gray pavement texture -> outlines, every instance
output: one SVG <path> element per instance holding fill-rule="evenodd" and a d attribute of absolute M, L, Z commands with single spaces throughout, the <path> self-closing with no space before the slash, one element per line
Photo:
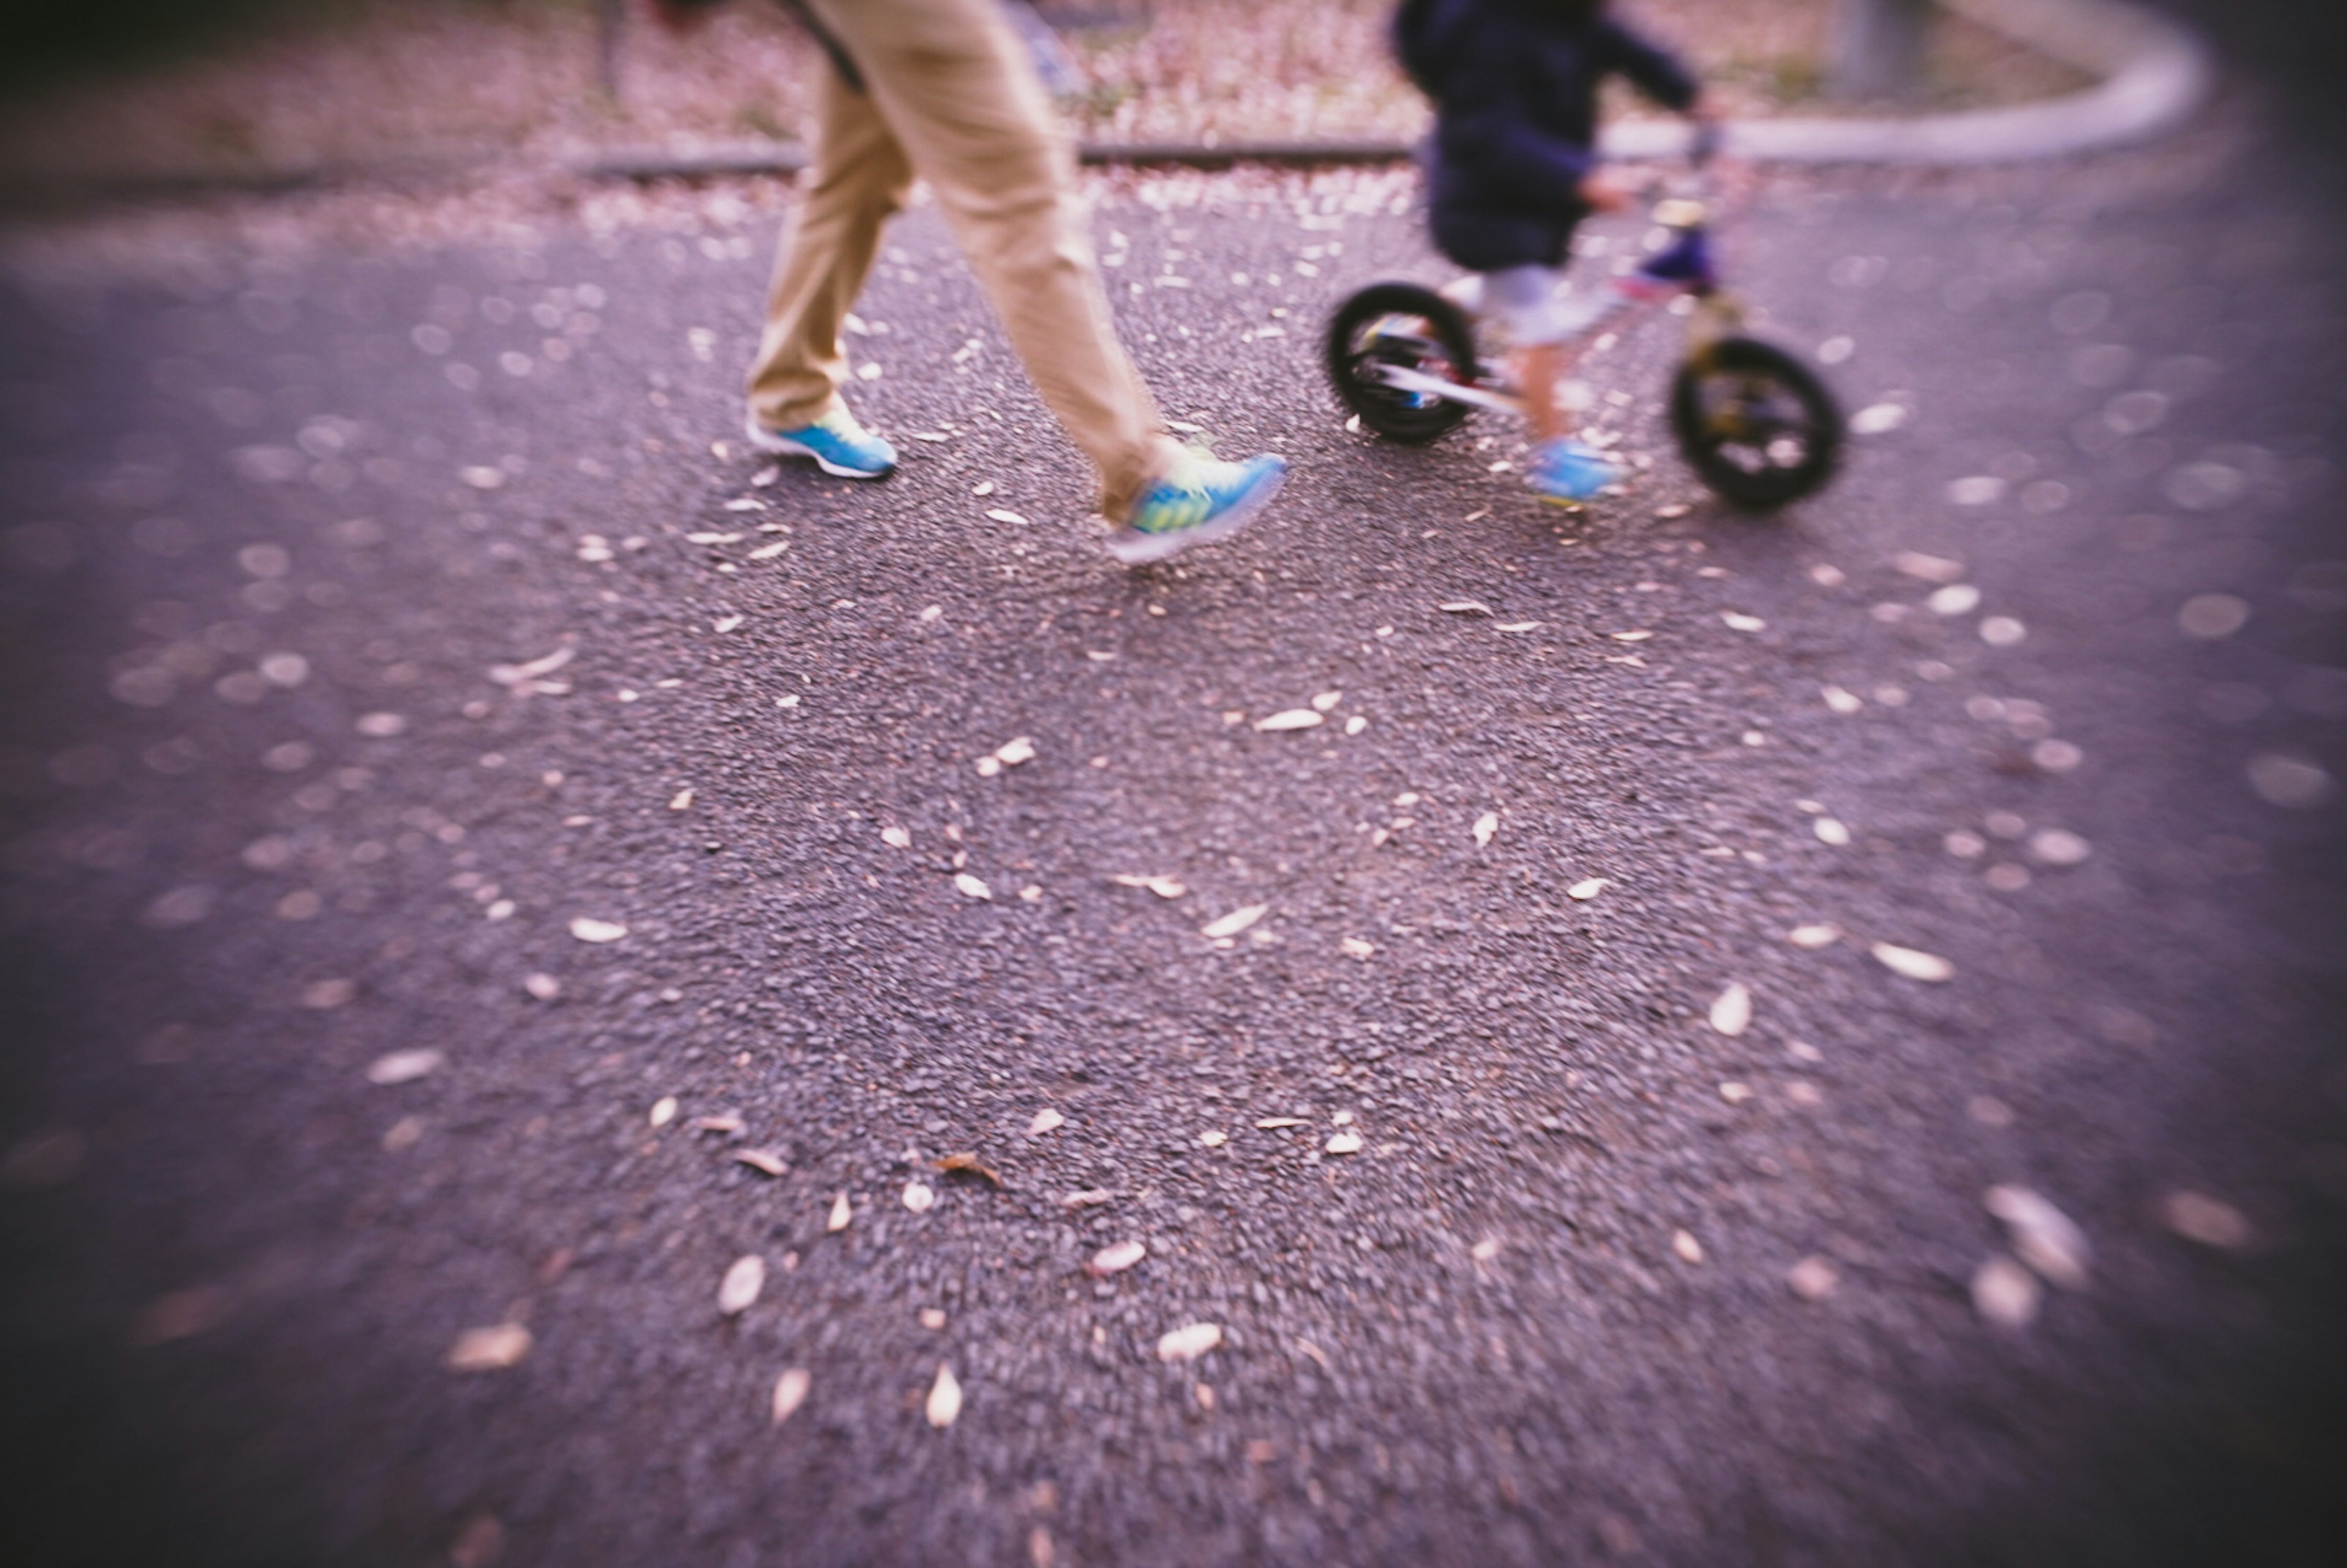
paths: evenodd
<path fill-rule="evenodd" d="M 1833 491 L 1772 521 L 1724 513 L 1692 487 L 1656 426 L 1667 323 L 1599 355 L 1600 418 L 1653 466 L 1583 518 L 1539 508 L 1515 487 L 1516 433 L 1484 420 L 1423 451 L 1348 436 L 1317 369 L 1317 324 L 1351 285 L 1432 267 L 1392 176 L 1191 177 L 1110 187 L 1096 216 L 1124 330 L 1173 416 L 1296 465 L 1278 510 L 1234 544 L 1129 575 L 1096 551 L 1077 467 L 1010 361 L 932 210 L 902 220 L 864 309 L 856 405 L 909 454 L 886 486 L 774 477 L 728 446 L 772 226 L 744 221 L 186 264 L 172 282 L 19 278 L 0 300 L 6 358 L 6 1179 L 0 1216 L 14 1563 L 2276 1564 L 2341 1561 L 2340 1246 L 2347 1163 L 2337 905 L 2347 588 L 2338 559 L 2339 231 L 2308 165 L 2240 108 L 2168 149 L 2017 175 L 1803 175 L 1766 188 L 1733 254 L 1779 339 L 1826 356 L 1851 408 L 1880 408 Z M 1970 1281 L 2006 1242 L 1981 1199 L 1998 1182 L 2045 1193 L 2092 1242 L 2091 1276 L 2016 1331 L 1982 1322 Z M 2250 1228 L 2212 1248 L 2160 1223 L 2177 1189 L 2220 1198 Z M 527 1327 L 517 1365 L 451 1370 L 460 1334 Z M 1868 956 L 1878 940 L 1945 956 L 1952 981 L 1907 979 Z M 727 1316 L 719 1281 L 753 1255 L 764 1293 Z M 1254 721 L 1332 695 L 1319 728 L 1259 733 Z M 1168 1363 L 1162 1335 L 1215 1323 L 1220 1347 Z M 949 1427 L 925 1419 L 941 1363 L 964 1392 Z M 1708 1021 L 1729 984 L 1754 999 L 1742 1033 Z M 1147 1258 L 1104 1278 L 1086 1260 L 1130 1239 Z M 794 1368 L 806 1397 L 777 1427 L 771 1390 Z M 977 761 L 1024 735 L 1035 757 L 982 774 Z M 1258 923 L 1218 944 L 1202 927 L 1258 904 Z M 936 1170 L 969 1151 L 1001 1180 Z"/>

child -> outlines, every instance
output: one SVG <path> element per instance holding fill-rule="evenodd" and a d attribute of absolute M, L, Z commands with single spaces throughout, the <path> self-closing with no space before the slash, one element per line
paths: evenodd
<path fill-rule="evenodd" d="M 1554 297 L 1574 229 L 1587 213 L 1622 209 L 1627 198 L 1598 172 L 1595 148 L 1598 86 L 1617 72 L 1662 105 L 1708 119 L 1698 84 L 1677 60 L 1606 14 L 1606 0 L 1403 0 L 1393 22 L 1395 49 L 1414 81 L 1434 101 L 1437 121 L 1430 149 L 1432 238 L 1446 258 L 1481 275 L 1482 309 L 1502 321 L 1521 352 L 1517 370 L 1538 447 L 1527 480 L 1545 499 L 1584 502 L 1619 476 L 1612 459 L 1571 437 L 1554 395 L 1567 366 L 1571 323 Z"/>

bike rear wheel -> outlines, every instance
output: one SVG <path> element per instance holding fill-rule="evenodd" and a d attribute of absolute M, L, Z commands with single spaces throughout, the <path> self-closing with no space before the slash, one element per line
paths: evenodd
<path fill-rule="evenodd" d="M 1389 385 L 1378 376 L 1378 366 L 1391 364 L 1471 385 L 1478 374 L 1471 327 L 1462 312 L 1436 292 L 1410 282 L 1385 282 L 1370 285 L 1349 297 L 1331 318 L 1325 343 L 1325 364 L 1338 399 L 1369 429 L 1387 438 L 1411 444 L 1430 442 L 1463 421 L 1470 411 L 1466 405 Z"/>
<path fill-rule="evenodd" d="M 1709 344 L 1680 366 L 1669 399 L 1672 427 L 1683 454 L 1704 484 L 1735 506 L 1752 510 L 1772 510 L 1812 494 L 1831 478 L 1844 434 L 1839 404 L 1816 374 L 1787 352 L 1754 338 L 1727 337 Z"/>

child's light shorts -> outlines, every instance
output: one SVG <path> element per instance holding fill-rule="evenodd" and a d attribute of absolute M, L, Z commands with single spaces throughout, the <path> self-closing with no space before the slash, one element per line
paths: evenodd
<path fill-rule="evenodd" d="M 1528 347 L 1559 343 L 1573 335 L 1579 325 L 1578 313 L 1558 296 L 1563 275 L 1559 269 L 1535 264 L 1524 264 L 1480 274 L 1480 312 L 1501 322 L 1515 344 Z"/>

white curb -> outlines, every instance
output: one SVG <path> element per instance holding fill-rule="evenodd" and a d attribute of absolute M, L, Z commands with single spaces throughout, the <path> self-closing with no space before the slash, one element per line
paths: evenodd
<path fill-rule="evenodd" d="M 2216 69 L 2208 47 L 2189 29 L 2122 0 L 1938 0 L 1944 8 L 2103 79 L 2094 87 L 2045 102 L 1910 118 L 1778 118 L 1733 121 L 1727 128 L 1730 151 L 1762 162 L 1978 165 L 2055 158 L 2143 142 L 2178 128 L 2201 106 L 2212 88 Z M 1677 156 L 1688 147 L 1688 128 L 1677 121 L 1623 122 L 1606 129 L 1601 144 L 1607 156 L 1635 159 Z"/>

